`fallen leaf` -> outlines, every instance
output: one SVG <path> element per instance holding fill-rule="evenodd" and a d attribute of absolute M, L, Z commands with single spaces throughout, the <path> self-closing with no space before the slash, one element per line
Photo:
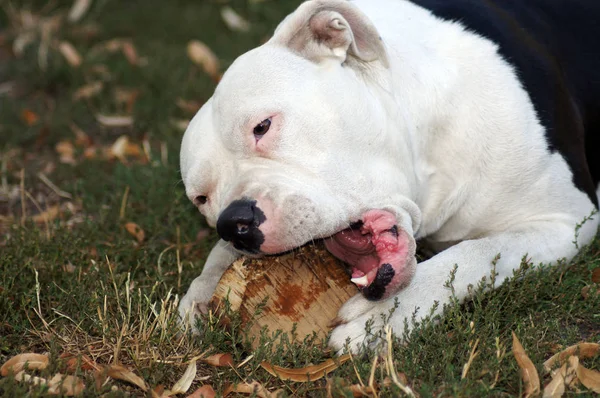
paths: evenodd
<path fill-rule="evenodd" d="M 366 386 L 362 386 L 358 384 L 354 384 L 356 385 L 351 385 L 349 388 L 353 395 L 353 397 L 371 397 L 375 395 L 374 393 L 374 389 L 372 387 Z"/>
<path fill-rule="evenodd" d="M 161 383 L 160 385 L 158 385 L 151 390 L 152 397 L 155 398 L 162 398 L 164 394 L 166 396 L 164 387 Z"/>
<path fill-rule="evenodd" d="M 559 398 L 564 394 L 566 386 L 569 386 L 574 380 L 576 376 L 576 370 L 579 365 L 579 360 L 576 356 L 571 356 L 568 361 L 562 365 L 562 367 L 553 373 L 552 381 L 546 385 L 543 391 L 543 398 Z"/>
<path fill-rule="evenodd" d="M 36 124 L 39 119 L 38 115 L 34 112 L 28 109 L 24 109 L 21 113 L 21 118 L 27 126 L 31 126 L 35 124 Z"/>
<path fill-rule="evenodd" d="M 586 300 L 591 296 L 595 296 L 600 294 L 600 286 L 596 285 L 587 285 L 589 286 L 584 286 L 581 291 L 581 293 L 582 297 Z"/>
<path fill-rule="evenodd" d="M 132 42 L 130 41 L 125 41 L 122 46 L 122 50 L 124 55 L 128 62 L 132 65 L 139 65 L 139 58 L 137 54 L 137 52 Z"/>
<path fill-rule="evenodd" d="M 175 384 L 171 389 L 169 395 L 179 394 L 183 394 L 187 392 L 191 386 L 193 382 L 197 372 L 197 364 L 195 360 L 191 361 L 186 370 L 182 376 Z"/>
<path fill-rule="evenodd" d="M 71 43 L 62 40 L 59 44 L 59 50 L 69 65 L 73 67 L 78 67 L 81 65 L 82 61 L 81 57 L 77 51 Z"/>
<path fill-rule="evenodd" d="M 254 395 L 261 398 L 271 398 L 275 395 L 270 393 L 263 385 L 255 381 L 248 383 L 240 383 L 236 385 L 231 385 L 226 388 L 223 392 L 223 397 L 226 397 L 232 393 Z"/>
<path fill-rule="evenodd" d="M 121 50 L 123 46 L 123 44 L 128 40 L 118 38 L 116 39 L 112 39 L 105 42 L 100 46 L 100 48 L 109 52 L 113 53 Z"/>
<path fill-rule="evenodd" d="M 136 101 L 140 94 L 140 89 L 132 89 L 117 87 L 114 92 L 115 101 L 120 104 L 125 104 L 125 109 L 127 113 L 132 113 Z"/>
<path fill-rule="evenodd" d="M 592 272 L 592 282 L 599 284 L 600 284 L 600 267 L 596 267 Z"/>
<path fill-rule="evenodd" d="M 171 123 L 174 127 L 178 129 L 178 130 L 185 131 L 189 125 L 189 120 L 187 119 L 171 119 Z"/>
<path fill-rule="evenodd" d="M 127 382 L 131 384 L 135 385 L 141 389 L 145 392 L 148 391 L 148 387 L 145 381 L 140 377 L 124 366 L 114 364 L 107 367 L 107 375 L 115 379 Z"/>
<path fill-rule="evenodd" d="M 103 88 L 103 83 L 100 81 L 96 81 L 85 85 L 77 89 L 73 94 L 73 100 L 88 99 L 99 94 Z"/>
<path fill-rule="evenodd" d="M 202 67 L 206 73 L 214 79 L 219 80 L 219 61 L 215 54 L 203 43 L 197 40 L 191 40 L 187 46 L 187 53 L 189 58 L 196 64 Z"/>
<path fill-rule="evenodd" d="M 377 396 L 375 390 L 371 387 L 358 384 L 348 385 L 348 382 L 342 378 L 338 377 L 334 377 L 327 380 L 326 388 L 327 396 L 330 397 L 346 397 L 349 393 L 352 394 L 352 397 L 370 397 Z M 390 385 L 392 383 L 390 378 Z"/>
<path fill-rule="evenodd" d="M 73 123 L 71 123 L 70 126 L 71 129 L 74 133 L 76 137 L 75 140 L 75 145 L 78 146 L 87 148 L 91 146 L 93 142 L 91 138 L 81 129 L 76 125 Z"/>
<path fill-rule="evenodd" d="M 139 244 L 143 242 L 145 238 L 145 234 L 144 230 L 135 223 L 131 222 L 129 222 L 125 224 L 125 228 L 131 235 L 135 237 Z"/>
<path fill-rule="evenodd" d="M 182 110 L 189 113 L 194 114 L 198 112 L 202 105 L 200 102 L 195 101 L 191 101 L 185 100 L 179 97 L 176 101 L 176 105 Z"/>
<path fill-rule="evenodd" d="M 213 386 L 211 386 L 207 384 L 202 386 L 195 391 L 186 398 L 212 398 L 216 397 L 216 393 L 212 387 Z"/>
<path fill-rule="evenodd" d="M 89 9 L 91 5 L 92 1 L 90 0 L 75 0 L 70 10 L 67 18 L 69 22 L 73 23 L 79 21 L 85 14 Z"/>
<path fill-rule="evenodd" d="M 94 372 L 93 375 L 95 383 L 95 386 L 96 390 L 100 390 L 104 384 L 105 384 L 108 379 L 107 370 L 105 369 L 101 369 Z"/>
<path fill-rule="evenodd" d="M 75 148 L 73 144 L 69 141 L 61 141 L 56 144 L 55 149 L 59 155 L 59 159 L 61 163 L 70 164 L 75 164 L 76 162 L 74 156 Z"/>
<path fill-rule="evenodd" d="M 76 371 L 78 363 L 80 363 L 80 370 L 93 370 L 97 371 L 102 369 L 100 366 L 88 356 L 84 354 L 79 357 L 67 352 L 60 354 L 60 359 L 66 359 L 66 367 L 65 371 L 72 373 Z M 67 269 L 67 272 L 74 272 L 76 268 L 69 263 L 68 266 L 73 267 Z"/>
<path fill-rule="evenodd" d="M 118 116 L 112 115 L 114 116 L 100 114 L 96 114 L 96 118 L 100 124 L 109 127 L 125 127 L 133 125 L 133 117 L 129 116 Z"/>
<path fill-rule="evenodd" d="M 58 205 L 53 205 L 46 210 L 32 217 L 32 221 L 36 223 L 44 223 L 52 221 L 57 218 L 60 212 L 60 209 Z"/>
<path fill-rule="evenodd" d="M 227 353 L 223 353 L 219 354 L 215 354 L 205 358 L 199 359 L 206 364 L 218 367 L 233 367 L 234 365 L 233 359 L 231 354 Z"/>
<path fill-rule="evenodd" d="M 593 370 L 588 369 L 582 366 L 578 366 L 576 370 L 577 377 L 579 380 L 585 387 L 594 392 L 600 394 L 600 372 Z"/>
<path fill-rule="evenodd" d="M 47 380 L 44 378 L 33 376 L 33 377 L 22 370 L 22 371 L 18 372 L 14 377 L 15 380 L 21 382 L 28 382 L 35 385 L 47 385 Z"/>
<path fill-rule="evenodd" d="M 540 393 L 540 380 L 536 368 L 526 353 L 523 347 L 514 332 L 512 332 L 513 342 L 512 348 L 513 354 L 521 370 L 521 375 L 525 388 L 526 396 L 531 396 Z"/>
<path fill-rule="evenodd" d="M 70 273 L 74 273 L 77 269 L 76 267 L 69 262 L 61 267 L 64 272 Z M 72 369 L 73 372 L 77 363 L 77 358 L 72 358 L 67 361 L 67 366 L 69 367 L 73 367 L 73 371 Z"/>
<path fill-rule="evenodd" d="M 581 359 L 592 357 L 596 355 L 600 352 L 600 344 L 594 343 L 581 343 L 569 347 L 559 353 L 554 355 L 546 361 L 543 364 L 545 371 L 549 372 L 555 366 L 563 363 L 567 358 L 571 356 L 576 355 Z"/>
<path fill-rule="evenodd" d="M 114 143 L 111 147 L 110 150 L 111 155 L 121 160 L 125 160 L 127 156 L 139 156 L 142 152 L 142 151 L 139 145 L 130 142 L 128 136 L 120 136 Z"/>
<path fill-rule="evenodd" d="M 28 369 L 42 369 L 46 368 L 49 362 L 48 355 L 44 354 L 26 353 L 22 353 L 24 354 L 19 354 L 13 357 L 4 363 L 0 369 L 0 374 L 3 376 L 7 376 L 11 371 L 16 374 L 20 372 L 27 365 Z"/>
<path fill-rule="evenodd" d="M 300 382 L 305 382 L 318 380 L 337 368 L 346 361 L 350 359 L 350 354 L 340 356 L 335 362 L 333 359 L 329 359 L 320 364 L 306 367 L 293 369 L 280 367 L 278 366 L 272 365 L 266 362 L 262 362 L 261 365 L 268 373 L 283 380 L 288 380 Z"/>
<path fill-rule="evenodd" d="M 71 396 L 78 395 L 82 393 L 85 387 L 84 383 L 80 378 L 70 375 L 63 375 L 59 373 L 52 378 L 48 381 L 48 393 L 52 395 L 62 395 Z"/>
<path fill-rule="evenodd" d="M 233 31 L 244 32 L 248 32 L 250 29 L 250 23 L 238 14 L 229 6 L 224 6 L 226 7 L 221 8 L 221 16 L 227 27 Z"/>
<path fill-rule="evenodd" d="M 32 32 L 25 32 L 18 35 L 13 42 L 13 49 L 12 47 L 14 53 L 17 57 L 21 57 L 25 51 L 28 46 L 35 41 L 36 35 Z"/>

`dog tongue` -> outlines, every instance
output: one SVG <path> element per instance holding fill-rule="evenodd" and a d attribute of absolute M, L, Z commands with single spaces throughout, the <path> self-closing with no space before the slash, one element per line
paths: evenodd
<path fill-rule="evenodd" d="M 336 234 L 330 239 L 325 242 L 328 250 L 338 258 L 352 266 L 352 282 L 361 287 L 369 286 L 376 277 L 379 263 L 375 247 L 372 242 L 370 234 L 361 232 L 360 228 L 357 229 L 349 228 Z"/>
<path fill-rule="evenodd" d="M 357 255 L 365 255 L 374 251 L 374 247 L 371 242 L 371 238 L 369 234 L 363 234 L 360 229 L 355 229 L 349 228 L 336 234 L 332 237 L 338 245 L 345 250 Z"/>

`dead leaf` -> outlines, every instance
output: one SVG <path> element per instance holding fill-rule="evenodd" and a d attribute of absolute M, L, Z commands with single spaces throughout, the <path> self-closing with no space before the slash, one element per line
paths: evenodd
<path fill-rule="evenodd" d="M 202 67 L 206 73 L 214 79 L 219 80 L 219 60 L 210 48 L 203 43 L 197 40 L 191 40 L 187 46 L 187 53 L 189 58 L 196 64 Z"/>
<path fill-rule="evenodd" d="M 99 94 L 103 88 L 103 83 L 100 81 L 96 81 L 87 84 L 77 89 L 73 94 L 73 100 L 88 99 Z"/>
<path fill-rule="evenodd" d="M 48 393 L 52 395 L 62 395 L 71 396 L 78 395 L 82 393 L 85 387 L 84 383 L 80 378 L 70 375 L 63 375 L 59 373 L 52 378 L 48 381 Z"/>
<path fill-rule="evenodd" d="M 600 293 L 600 286 L 599 286 L 595 284 L 593 285 L 584 286 L 581 290 L 581 293 L 582 297 L 586 300 L 591 296 L 599 295 Z"/>
<path fill-rule="evenodd" d="M 48 355 L 44 354 L 28 353 L 22 353 L 24 354 L 19 354 L 13 357 L 4 363 L 0 369 L 0 374 L 4 377 L 8 375 L 11 371 L 16 374 L 20 372 L 26 366 L 30 369 L 43 369 L 47 367 L 49 360 Z"/>
<path fill-rule="evenodd" d="M 131 222 L 129 222 L 125 224 L 125 228 L 129 234 L 130 234 L 135 237 L 139 244 L 143 242 L 145 238 L 145 234 L 144 230 L 135 223 Z"/>
<path fill-rule="evenodd" d="M 62 40 L 59 44 L 59 50 L 67 62 L 71 67 L 79 67 L 82 62 L 82 58 L 74 47 L 71 43 Z"/>
<path fill-rule="evenodd" d="M 171 119 L 171 123 L 174 127 L 178 129 L 178 130 L 185 131 L 189 125 L 189 120 L 187 119 Z"/>
<path fill-rule="evenodd" d="M 75 145 L 78 146 L 87 148 L 91 146 L 93 142 L 92 140 L 83 130 L 73 123 L 70 123 L 70 127 L 71 129 L 74 133 L 76 137 L 75 140 Z"/>
<path fill-rule="evenodd" d="M 95 386 L 96 390 L 100 390 L 104 384 L 105 384 L 108 379 L 108 375 L 106 374 L 107 370 L 105 369 L 101 369 L 94 372 L 93 375 L 95 383 Z"/>
<path fill-rule="evenodd" d="M 351 393 L 353 397 L 370 397 L 377 396 L 375 390 L 371 387 L 358 384 L 348 385 L 348 382 L 342 378 L 338 377 L 328 378 L 326 386 L 327 397 L 348 396 L 348 393 Z M 391 385 L 391 379 L 389 379 Z"/>
<path fill-rule="evenodd" d="M 74 156 L 75 148 L 73 144 L 69 141 L 61 141 L 56 144 L 55 149 L 59 155 L 59 159 L 61 163 L 70 164 L 72 165 L 76 163 Z"/>
<path fill-rule="evenodd" d="M 568 361 L 562 365 L 562 367 L 553 373 L 552 381 L 545 386 L 543 393 L 543 398 L 561 398 L 565 391 L 565 387 L 570 385 L 576 377 L 576 370 L 579 365 L 579 360 L 576 356 L 571 356 Z"/>
<path fill-rule="evenodd" d="M 274 394 L 269 393 L 269 391 L 261 384 L 255 381 L 248 383 L 240 383 L 236 385 L 231 385 L 226 388 L 223 392 L 223 397 L 226 397 L 232 393 L 245 394 L 249 395 L 254 394 L 258 397 L 263 398 L 273 398 Z"/>
<path fill-rule="evenodd" d="M 136 50 L 135 47 L 131 41 L 126 41 L 123 43 L 122 50 L 124 55 L 128 62 L 132 65 L 139 65 L 139 58 Z"/>
<path fill-rule="evenodd" d="M 32 217 L 32 221 L 36 223 L 43 223 L 50 222 L 57 218 L 60 212 L 60 209 L 58 205 L 53 205 L 46 210 Z"/>
<path fill-rule="evenodd" d="M 234 362 L 231 354 L 227 353 L 222 353 L 220 354 L 215 354 L 205 358 L 199 360 L 205 363 L 212 366 L 221 367 L 234 367 Z"/>
<path fill-rule="evenodd" d="M 21 57 L 25 51 L 28 46 L 35 41 L 36 35 L 32 32 L 25 32 L 18 35 L 13 42 L 13 49 L 12 47 L 14 53 L 17 57 Z"/>
<path fill-rule="evenodd" d="M 262 362 L 261 365 L 268 373 L 283 380 L 288 380 L 300 382 L 305 382 L 318 380 L 337 368 L 346 361 L 350 359 L 350 354 L 340 356 L 335 362 L 333 359 L 329 359 L 320 364 L 302 368 L 292 369 L 272 365 L 266 362 Z"/>
<path fill-rule="evenodd" d="M 200 102 L 196 101 L 191 101 L 185 100 L 181 98 L 177 98 L 176 103 L 177 107 L 186 112 L 193 114 L 197 113 L 199 109 L 200 109 L 202 105 Z"/>
<path fill-rule="evenodd" d="M 77 269 L 76 267 L 69 262 L 70 263 L 65 264 L 62 266 L 62 270 L 67 273 L 74 273 Z M 67 362 L 67 366 L 73 366 L 73 370 L 70 371 L 74 371 L 77 362 L 77 358 L 72 358 Z"/>
<path fill-rule="evenodd" d="M 120 104 L 124 104 L 125 106 L 126 113 L 132 113 L 136 101 L 140 94 L 140 89 L 131 89 L 127 88 L 117 87 L 114 92 L 115 101 Z"/>
<path fill-rule="evenodd" d="M 90 0 L 75 0 L 69 12 L 67 20 L 72 23 L 77 22 L 82 18 L 89 9 L 91 5 L 92 1 Z"/>
<path fill-rule="evenodd" d="M 592 271 L 592 282 L 599 284 L 600 284 L 600 267 L 596 268 Z"/>
<path fill-rule="evenodd" d="M 39 119 L 38 115 L 34 112 L 28 109 L 24 109 L 21 113 L 21 118 L 26 125 L 29 126 L 36 124 Z"/>
<path fill-rule="evenodd" d="M 195 392 L 186 397 L 189 398 L 212 398 L 216 397 L 216 393 L 214 389 L 210 385 L 206 384 L 197 389 Z"/>
<path fill-rule="evenodd" d="M 16 374 L 15 374 L 14 378 L 16 381 L 23 382 L 28 382 L 35 385 L 46 385 L 48 381 L 44 378 L 33 376 L 33 377 L 22 370 Z"/>
<path fill-rule="evenodd" d="M 581 343 L 569 347 L 559 353 L 554 355 L 546 361 L 543 364 L 545 371 L 549 372 L 552 368 L 559 364 L 562 364 L 567 358 L 571 356 L 576 355 L 581 359 L 592 357 L 596 355 L 600 352 L 600 344 L 594 343 Z"/>
<path fill-rule="evenodd" d="M 126 159 L 126 157 L 131 156 L 136 157 L 140 155 L 142 151 L 139 145 L 130 142 L 128 137 L 124 135 L 118 138 L 111 147 L 110 150 L 111 155 L 121 160 L 122 161 Z"/>
<path fill-rule="evenodd" d="M 526 353 L 523 347 L 514 332 L 512 332 L 513 342 L 512 348 L 513 354 L 521 370 L 521 375 L 525 388 L 526 396 L 531 396 L 540 393 L 540 380 L 536 368 Z"/>
<path fill-rule="evenodd" d="M 88 356 L 84 354 L 79 357 L 67 352 L 65 352 L 60 355 L 60 359 L 66 359 L 66 367 L 65 371 L 72 373 L 76 371 L 78 363 L 80 363 L 80 370 L 93 370 L 97 371 L 102 369 L 100 366 Z M 73 272 L 77 269 L 70 263 L 66 266 L 69 267 L 66 271 L 69 272 Z"/>
<path fill-rule="evenodd" d="M 230 6 L 226 6 L 221 9 L 221 16 L 227 27 L 233 31 L 244 32 L 248 32 L 250 29 L 250 23 L 233 10 Z"/>
<path fill-rule="evenodd" d="M 171 389 L 169 395 L 179 394 L 183 394 L 187 392 L 194 380 L 197 372 L 197 365 L 196 360 L 191 361 L 186 370 L 182 376 L 175 384 Z"/>
<path fill-rule="evenodd" d="M 577 377 L 579 380 L 585 387 L 594 392 L 600 394 L 600 372 L 593 370 L 588 369 L 582 366 L 578 366 L 576 370 Z"/>
<path fill-rule="evenodd" d="M 107 367 L 107 375 L 115 379 L 127 382 L 131 384 L 135 385 L 141 389 L 145 392 L 148 391 L 148 387 L 145 381 L 140 377 L 124 366 L 114 364 Z"/>
<path fill-rule="evenodd" d="M 368 386 L 362 386 L 358 384 L 354 384 L 349 387 L 349 388 L 353 395 L 353 397 L 371 397 L 375 395 L 374 392 L 373 388 L 372 388 Z"/>
<path fill-rule="evenodd" d="M 160 385 L 158 385 L 151 390 L 151 394 L 153 398 L 162 398 L 164 394 L 166 396 L 164 387 L 161 383 Z"/>
<path fill-rule="evenodd" d="M 123 116 L 96 114 L 96 118 L 100 124 L 109 127 L 127 127 L 132 125 L 134 121 L 132 116 Z"/>

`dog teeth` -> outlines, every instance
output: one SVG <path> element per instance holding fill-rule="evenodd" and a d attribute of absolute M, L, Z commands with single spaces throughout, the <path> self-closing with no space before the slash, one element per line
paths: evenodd
<path fill-rule="evenodd" d="M 353 278 L 351 279 L 351 283 L 352 282 L 358 286 L 363 287 L 368 285 L 368 280 L 367 275 L 364 275 L 364 276 Z"/>

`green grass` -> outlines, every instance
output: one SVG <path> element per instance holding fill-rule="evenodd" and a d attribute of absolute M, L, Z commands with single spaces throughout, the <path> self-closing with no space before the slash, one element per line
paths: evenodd
<path fill-rule="evenodd" d="M 102 365 L 119 362 L 135 370 L 152 387 L 163 384 L 167 389 L 184 373 L 186 361 L 201 354 L 231 352 L 237 364 L 254 355 L 236 370 L 201 364 L 190 392 L 202 384 L 211 384 L 219 394 L 230 383 L 260 381 L 270 392 L 281 388 L 286 396 L 327 396 L 326 379 L 309 383 L 281 382 L 259 367 L 263 360 L 282 366 L 299 367 L 320 362 L 333 356 L 322 342 L 284 342 L 269 350 L 252 351 L 236 318 L 228 329 L 212 318 L 198 336 L 178 334 L 175 305 L 199 271 L 216 235 L 196 238 L 206 230 L 204 221 L 185 197 L 178 170 L 178 149 L 182 132 L 173 122 L 191 117 L 193 113 L 178 106 L 178 99 L 200 104 L 209 98 L 216 83 L 186 57 L 186 44 L 193 39 L 203 40 L 219 57 L 224 70 L 238 55 L 265 40 L 279 20 L 296 6 L 297 1 L 187 1 L 181 0 L 95 1 L 83 20 L 74 24 L 62 23 L 52 35 L 53 41 L 69 40 L 84 58 L 79 68 L 70 67 L 51 45 L 45 70 L 38 65 L 39 36 L 19 58 L 12 53 L 12 43 L 23 31 L 16 17 L 28 9 L 38 18 L 67 13 L 71 1 L 0 1 L 0 84 L 12 83 L 0 96 L 0 363 L 21 352 L 50 352 L 51 366 L 37 374 L 48 378 L 61 368 L 60 353 L 86 354 Z M 421 324 L 403 342 L 394 341 L 394 367 L 405 375 L 411 388 L 422 396 L 520 396 L 524 387 L 511 351 L 511 330 L 516 333 L 546 384 L 551 378 L 543 373 L 541 363 L 562 347 L 582 341 L 600 342 L 600 295 L 581 296 L 582 288 L 592 285 L 591 270 L 600 267 L 600 242 L 596 242 L 572 262 L 553 268 L 522 272 L 510 282 L 491 292 L 480 286 L 466 304 L 449 307 L 441 318 Z M 74 142 L 73 123 L 86 133 L 98 147 L 110 145 L 123 134 L 136 144 L 147 141 L 148 154 L 123 161 L 83 157 L 84 147 L 76 147 L 77 165 L 61 163 L 54 146 L 65 139 Z M 370 352 L 340 366 L 329 378 L 333 396 L 349 396 L 342 385 L 368 381 L 376 352 Z M 115 128 L 99 125 L 95 114 L 126 114 L 127 106 L 115 100 L 115 90 L 139 90 L 132 108 L 133 126 Z M 91 372 L 77 371 L 87 385 L 84 396 L 145 396 L 138 388 L 113 380 L 97 389 Z M 132 66 L 121 53 L 102 51 L 102 43 L 115 38 L 130 39 L 146 66 Z M 220 19 L 219 10 L 226 2 L 253 24 L 250 33 L 231 32 Z M 0 377 L 0 396 L 47 396 L 44 387 L 35 387 Z M 103 91 L 89 99 L 73 100 L 74 91 L 92 81 L 103 81 Z M 393 385 L 381 386 L 388 373 L 379 361 L 374 374 L 382 396 L 396 396 L 400 391 Z M 32 216 L 58 205 L 62 214 L 47 224 L 32 222 Z M 146 233 L 140 244 L 124 228 L 126 222 L 136 222 Z M 60 197 L 37 176 L 40 171 L 72 198 Z M 474 359 L 464 380 L 461 376 L 475 341 L 479 341 Z M 599 357 L 584 360 L 587 368 L 600 369 Z M 24 111 L 34 112 L 38 121 L 25 122 Z M 21 183 L 31 199 L 20 189 Z"/>

